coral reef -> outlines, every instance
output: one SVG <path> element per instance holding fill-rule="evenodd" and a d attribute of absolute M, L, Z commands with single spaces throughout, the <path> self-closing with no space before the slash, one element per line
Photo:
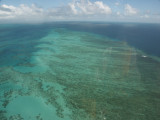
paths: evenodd
<path fill-rule="evenodd" d="M 2 65 L 0 69 L 0 120 L 26 120 L 30 119 L 37 120 L 96 120 L 141 120 L 158 120 L 160 108 L 160 101 L 159 97 L 160 93 L 159 83 L 160 77 L 160 62 L 151 57 L 142 57 L 142 52 L 141 52 L 130 46 L 126 42 L 120 41 L 116 41 L 106 37 L 95 34 L 84 32 L 77 32 L 61 28 L 56 28 L 47 30 L 47 34 L 40 38 L 37 36 L 33 41 L 33 45 L 29 47 L 31 41 L 28 42 L 24 39 L 29 39 L 28 37 L 24 38 L 21 43 L 26 48 L 31 49 L 26 51 L 19 48 L 17 52 L 15 48 L 11 56 L 13 56 L 13 62 L 8 62 Z"/>

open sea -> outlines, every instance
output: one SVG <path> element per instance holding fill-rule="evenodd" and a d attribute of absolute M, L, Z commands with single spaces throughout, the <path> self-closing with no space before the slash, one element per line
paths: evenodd
<path fill-rule="evenodd" d="M 0 24 L 0 120 L 159 120 L 160 118 L 160 24 L 125 23 L 86 22 L 53 22 L 55 23 L 33 24 Z"/>

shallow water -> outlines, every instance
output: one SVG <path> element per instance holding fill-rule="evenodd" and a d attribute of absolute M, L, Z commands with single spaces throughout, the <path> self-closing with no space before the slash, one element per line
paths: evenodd
<path fill-rule="evenodd" d="M 155 57 L 145 53 L 134 47 L 132 47 L 125 41 L 112 38 L 110 36 L 99 34 L 89 31 L 76 31 L 69 28 L 62 24 L 57 25 L 53 24 L 44 24 L 40 25 L 1 25 L 0 28 L 0 40 L 0 119 L 3 120 L 60 120 L 159 120 L 160 102 L 160 67 L 159 56 Z"/>

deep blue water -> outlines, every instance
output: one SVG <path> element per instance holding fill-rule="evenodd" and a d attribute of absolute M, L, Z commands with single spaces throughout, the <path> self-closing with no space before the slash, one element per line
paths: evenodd
<path fill-rule="evenodd" d="M 15 65 L 20 62 L 23 63 L 27 62 L 29 57 L 31 56 L 32 52 L 36 51 L 39 49 L 34 47 L 38 44 L 40 44 L 40 42 L 37 42 L 38 40 L 48 34 L 48 28 L 47 28 L 43 25 L 0 25 L 0 30 L 1 34 L 0 35 L 0 55 L 1 57 L 0 62 L 0 66 L 10 66 Z M 25 57 L 28 56 L 28 58 Z M 17 57 L 14 57 L 15 56 Z"/>
<path fill-rule="evenodd" d="M 95 33 L 109 37 L 113 39 L 122 40 L 120 41 L 125 41 L 132 46 L 133 46 L 151 55 L 158 56 L 160 56 L 160 46 L 159 48 L 160 42 L 160 24 L 154 24 L 130 23 L 106 23 L 88 22 L 69 22 L 67 23 L 57 23 L 52 24 L 53 26 L 64 27 L 65 27 L 72 30 L 83 31 Z"/>

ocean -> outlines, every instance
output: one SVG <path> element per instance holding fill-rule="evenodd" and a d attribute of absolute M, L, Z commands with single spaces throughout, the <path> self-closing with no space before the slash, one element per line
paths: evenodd
<path fill-rule="evenodd" d="M 87 22 L 53 22 L 55 23 L 32 24 L 0 24 L 0 120 L 159 120 L 160 102 L 160 33 L 160 24 L 124 23 Z"/>

